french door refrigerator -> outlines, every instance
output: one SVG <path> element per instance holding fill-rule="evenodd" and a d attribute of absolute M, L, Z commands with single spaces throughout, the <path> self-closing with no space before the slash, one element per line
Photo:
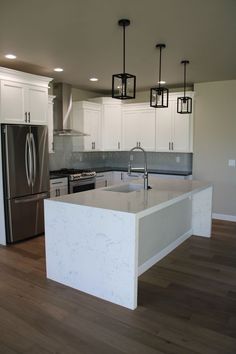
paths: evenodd
<path fill-rule="evenodd" d="M 48 138 L 47 127 L 43 126 L 9 125 L 2 125 L 1 134 L 2 134 L 3 150 L 3 170 L 4 192 L 7 243 L 12 243 L 44 233 L 44 216 L 43 207 L 44 199 L 49 196 L 49 181 L 48 158 Z"/>

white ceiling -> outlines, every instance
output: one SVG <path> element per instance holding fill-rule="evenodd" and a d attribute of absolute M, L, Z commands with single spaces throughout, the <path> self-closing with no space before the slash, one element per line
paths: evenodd
<path fill-rule="evenodd" d="M 75 87 L 104 92 L 109 91 L 111 87 L 111 75 L 122 72 L 122 28 L 118 26 L 117 21 L 122 18 L 129 18 L 132 24 L 127 28 L 126 43 L 126 71 L 137 76 L 137 90 L 143 90 L 156 84 L 158 80 L 158 64 L 159 52 L 155 47 L 157 43 L 163 42 L 167 45 L 163 52 L 163 67 L 162 76 L 169 86 L 180 86 L 183 79 L 183 68 L 180 64 L 181 60 L 186 59 L 190 60 L 190 64 L 187 68 L 187 78 L 189 83 L 223 80 L 236 79 L 236 0 L 55 0 L 0 0 L 0 65 L 38 74 L 54 77 L 58 81 L 70 83 Z M 17 60 L 13 62 L 3 58 L 6 53 L 13 53 L 17 55 Z M 56 67 L 64 67 L 64 73 L 56 73 L 52 70 Z M 100 78 L 97 83 L 92 83 L 88 79 L 93 76 Z"/>

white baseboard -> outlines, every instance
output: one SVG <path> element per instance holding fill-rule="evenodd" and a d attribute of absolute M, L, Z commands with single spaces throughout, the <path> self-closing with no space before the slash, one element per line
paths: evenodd
<path fill-rule="evenodd" d="M 236 222 L 236 217 L 235 215 L 231 215 L 223 214 L 213 213 L 212 216 L 213 219 L 216 219 L 228 221 Z"/>
<path fill-rule="evenodd" d="M 167 255 L 188 238 L 192 235 L 192 230 L 190 230 L 184 234 L 177 239 L 161 251 L 149 259 L 141 265 L 138 268 L 138 276 L 140 276 L 142 274 Z"/>

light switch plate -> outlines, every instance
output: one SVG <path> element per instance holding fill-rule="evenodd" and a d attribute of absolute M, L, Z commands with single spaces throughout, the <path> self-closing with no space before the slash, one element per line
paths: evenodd
<path fill-rule="evenodd" d="M 229 159 L 228 162 L 228 166 L 231 167 L 235 167 L 236 165 L 236 161 L 232 159 Z"/>

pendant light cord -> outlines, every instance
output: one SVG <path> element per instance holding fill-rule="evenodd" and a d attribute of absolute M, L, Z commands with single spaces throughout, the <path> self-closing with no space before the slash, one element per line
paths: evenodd
<path fill-rule="evenodd" d="M 123 73 L 125 73 L 125 25 L 123 25 Z"/>
<path fill-rule="evenodd" d="M 159 87 L 160 89 L 161 81 L 161 54 L 162 48 L 160 45 L 160 52 L 159 67 Z"/>
<path fill-rule="evenodd" d="M 184 97 L 185 99 L 186 91 L 186 61 L 184 64 Z"/>

